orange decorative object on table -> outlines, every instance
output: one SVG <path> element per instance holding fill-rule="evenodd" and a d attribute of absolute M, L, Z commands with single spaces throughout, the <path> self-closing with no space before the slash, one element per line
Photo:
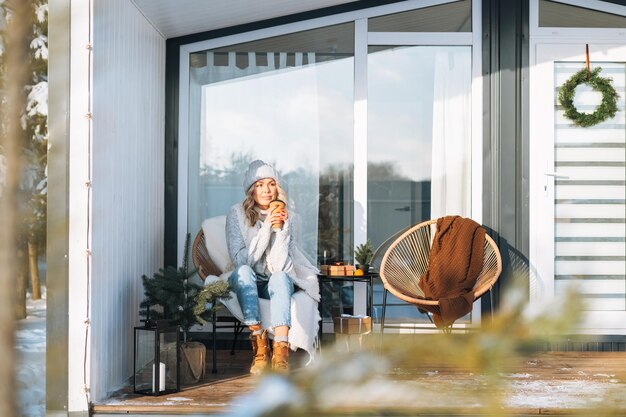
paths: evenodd
<path fill-rule="evenodd" d="M 277 199 L 270 202 L 269 207 L 271 211 L 272 214 L 282 211 L 284 211 L 285 206 L 285 202 L 279 199 Z M 274 231 L 278 231 L 282 229 L 283 225 L 284 222 L 282 220 L 272 224 L 272 230 Z"/>

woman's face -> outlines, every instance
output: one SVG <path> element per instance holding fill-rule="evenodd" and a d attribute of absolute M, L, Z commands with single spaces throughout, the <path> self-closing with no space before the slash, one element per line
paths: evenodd
<path fill-rule="evenodd" d="M 254 185 L 254 191 L 253 195 L 256 205 L 263 209 L 267 209 L 271 201 L 277 198 L 278 191 L 276 181 L 271 178 L 265 178 L 257 181 Z"/>

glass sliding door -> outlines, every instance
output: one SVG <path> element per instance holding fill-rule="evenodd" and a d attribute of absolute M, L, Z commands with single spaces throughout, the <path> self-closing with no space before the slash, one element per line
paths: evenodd
<path fill-rule="evenodd" d="M 368 235 L 375 248 L 396 233 L 419 222 L 447 215 L 457 214 L 466 217 L 470 215 L 471 73 L 471 46 L 370 46 L 368 57 Z M 429 321 L 418 313 L 417 309 L 388 295 L 388 303 L 398 305 L 387 309 L 387 316 L 392 322 Z M 383 289 L 381 284 L 376 289 L 375 303 L 381 303 Z"/>
<path fill-rule="evenodd" d="M 451 214 L 481 217 L 471 210 L 472 113 L 481 111 L 479 103 L 472 108 L 472 71 L 479 72 L 471 57 L 481 48 L 474 48 L 472 16 L 477 12 L 471 0 L 446 1 L 416 9 L 414 2 L 403 2 L 233 35 L 187 45 L 181 63 L 181 73 L 189 76 L 181 81 L 181 111 L 179 188 L 187 192 L 179 203 L 179 243 L 184 240 L 184 231 L 196 235 L 204 219 L 227 214 L 230 207 L 244 198 L 241 180 L 250 161 L 261 158 L 281 171 L 292 212 L 297 215 L 298 242 L 313 263 L 353 262 L 354 247 L 369 238 L 375 248 L 401 230 L 425 220 Z M 365 311 L 365 288 L 335 283 L 322 288 L 325 320 L 337 314 L 336 305 L 351 307 L 356 315 Z M 429 320 L 413 307 L 391 297 L 390 302 L 403 305 L 387 310 L 389 320 L 411 325 Z M 374 304 L 381 304 L 382 285 L 376 284 Z M 380 319 L 380 308 L 374 308 L 373 318 Z"/>
<path fill-rule="evenodd" d="M 352 252 L 352 195 L 354 31 L 352 22 L 194 53 L 190 55 L 189 117 L 188 212 L 187 230 L 194 235 L 200 228 L 203 219 L 226 214 L 232 205 L 243 200 L 244 194 L 241 183 L 244 171 L 252 160 L 261 159 L 272 164 L 281 172 L 291 208 L 297 216 L 297 226 L 300 244 L 313 263 L 317 263 L 318 254 L 337 260 L 349 259 Z"/>

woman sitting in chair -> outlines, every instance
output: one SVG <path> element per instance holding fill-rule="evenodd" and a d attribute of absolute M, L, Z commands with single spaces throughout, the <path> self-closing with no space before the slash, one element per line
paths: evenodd
<path fill-rule="evenodd" d="M 285 372 L 289 370 L 289 333 L 291 325 L 291 300 L 295 286 L 310 292 L 313 299 L 319 299 L 319 287 L 315 274 L 316 270 L 296 248 L 293 235 L 293 225 L 284 204 L 275 207 L 275 200 L 286 201 L 286 195 L 280 187 L 280 178 L 278 172 L 269 164 L 256 160 L 251 163 L 244 175 L 243 185 L 246 196 L 243 203 L 232 206 L 226 220 L 226 237 L 228 249 L 234 268 L 229 280 L 229 284 L 236 295 L 241 306 L 244 318 L 243 323 L 249 327 L 254 354 L 250 372 L 254 374 L 262 372 L 268 365 L 271 357 L 271 366 L 274 371 Z M 268 338 L 268 329 L 262 329 L 258 298 L 270 299 L 271 325 L 274 334 L 273 355 L 271 353 Z"/>

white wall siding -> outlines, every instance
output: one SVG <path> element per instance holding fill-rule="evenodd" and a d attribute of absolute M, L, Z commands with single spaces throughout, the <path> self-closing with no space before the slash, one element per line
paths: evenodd
<path fill-rule="evenodd" d="M 89 304 L 89 284 L 88 275 L 91 268 L 86 251 L 90 246 L 89 224 L 90 202 L 90 193 L 85 184 L 90 178 L 89 163 L 91 159 L 89 153 L 90 121 L 85 116 L 90 110 L 90 96 L 91 74 L 90 69 L 91 55 L 85 45 L 90 42 L 90 3 L 83 1 L 72 1 L 70 14 L 71 24 L 70 55 L 70 103 L 69 150 L 68 213 L 69 217 L 68 268 L 68 342 L 68 394 L 67 411 L 71 414 L 75 412 L 84 412 L 88 407 L 84 390 L 84 378 L 89 378 L 90 370 L 84 368 L 84 360 L 88 358 L 89 350 L 85 343 L 86 326 L 85 321 Z M 58 302 L 63 299 L 61 294 L 57 300 L 51 299 Z"/>
<path fill-rule="evenodd" d="M 133 326 L 138 325 L 138 306 L 143 294 L 141 279 L 142 274 L 150 275 L 163 265 L 164 215 L 164 111 L 165 40 L 149 23 L 130 0 L 93 1 L 93 71 L 92 230 L 91 349 L 91 389 L 92 401 L 97 401 L 124 384 L 132 374 L 133 358 Z"/>

